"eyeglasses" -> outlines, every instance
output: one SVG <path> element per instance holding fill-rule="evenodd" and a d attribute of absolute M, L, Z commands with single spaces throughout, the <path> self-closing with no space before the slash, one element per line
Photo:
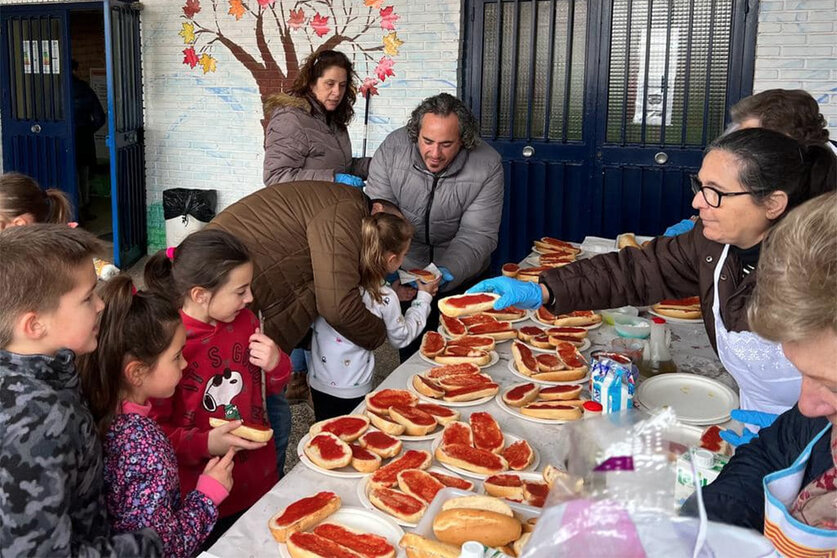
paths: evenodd
<path fill-rule="evenodd" d="M 690 175 L 691 188 L 694 194 L 702 193 L 704 199 L 708 205 L 714 208 L 719 208 L 721 204 L 722 198 L 729 196 L 752 195 L 752 192 L 743 191 L 741 192 L 723 192 L 713 187 L 703 186 L 702 184 L 696 175 Z"/>

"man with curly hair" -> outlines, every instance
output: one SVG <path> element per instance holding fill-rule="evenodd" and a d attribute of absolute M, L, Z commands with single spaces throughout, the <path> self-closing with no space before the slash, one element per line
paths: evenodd
<path fill-rule="evenodd" d="M 479 126 L 475 118 L 461 100 L 447 93 L 442 93 L 423 100 L 413 112 L 406 126 L 391 133 L 376 151 L 370 165 L 366 191 L 367 195 L 388 200 L 400 207 L 404 215 L 416 229 L 405 261 L 404 268 L 423 268 L 432 262 L 442 271 L 443 281 L 440 291 L 449 293 L 475 280 L 488 267 L 491 255 L 497 245 L 504 195 L 504 177 L 500 154 L 479 139 Z M 401 289 L 402 300 L 415 296 L 414 290 Z"/>

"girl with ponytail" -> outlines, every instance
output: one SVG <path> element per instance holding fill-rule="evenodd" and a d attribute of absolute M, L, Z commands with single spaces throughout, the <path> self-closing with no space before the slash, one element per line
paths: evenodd
<path fill-rule="evenodd" d="M 72 207 L 70 201 L 64 193 L 56 189 L 42 190 L 35 180 L 25 175 L 13 172 L 0 175 L 0 230 L 12 226 L 18 226 L 36 223 L 51 223 L 64 224 L 68 223 L 72 215 Z"/>
<path fill-rule="evenodd" d="M 195 488 L 182 495 L 175 452 L 165 433 L 149 415 L 151 408 L 150 399 L 170 397 L 174 392 L 186 363 L 183 354 L 186 332 L 176 307 L 167 299 L 142 291 L 136 292 L 128 275 L 118 275 L 106 283 L 100 293 L 105 305 L 99 319 L 99 341 L 96 351 L 79 357 L 79 368 L 83 389 L 103 439 L 105 488 L 109 519 L 115 532 L 131 532 L 150 527 L 161 537 L 166 557 L 192 557 L 212 531 L 218 516 L 218 506 L 227 496 L 231 488 L 234 450 L 230 449 L 223 458 L 215 457 L 207 462 Z"/>
<path fill-rule="evenodd" d="M 406 313 L 402 315 L 398 296 L 385 281 L 386 276 L 397 271 L 402 264 L 413 234 L 413 227 L 401 217 L 381 212 L 364 218 L 362 224 L 362 240 L 360 268 L 361 276 L 360 286 L 364 303 L 369 310 L 385 322 L 389 341 L 395 348 L 407 347 L 424 329 L 430 310 L 430 304 L 438 289 L 439 280 L 427 284 L 417 280 L 418 295 Z M 375 361 L 373 352 L 357 346 L 333 329 L 324 318 L 318 317 L 313 325 L 312 358 L 309 369 L 309 382 L 317 421 L 349 413 L 363 400 L 363 396 L 371 390 Z"/>

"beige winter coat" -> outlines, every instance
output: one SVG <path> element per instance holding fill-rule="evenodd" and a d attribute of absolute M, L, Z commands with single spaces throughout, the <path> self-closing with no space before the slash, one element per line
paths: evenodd
<path fill-rule="evenodd" d="M 305 98 L 280 93 L 268 98 L 267 109 L 271 114 L 265 138 L 264 183 L 268 185 L 286 182 L 308 180 L 333 181 L 336 174 L 341 173 L 352 174 L 366 180 L 369 162 L 369 157 L 353 158 L 350 139 L 346 128 L 335 123 L 328 124 L 326 114 L 320 105 Z"/>

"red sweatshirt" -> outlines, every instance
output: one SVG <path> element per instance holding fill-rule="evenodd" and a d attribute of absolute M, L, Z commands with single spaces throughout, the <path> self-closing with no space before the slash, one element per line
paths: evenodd
<path fill-rule="evenodd" d="M 218 323 L 214 326 L 192 318 L 180 312 L 187 334 L 187 339 L 183 354 L 188 363 L 173 397 L 162 400 L 153 400 L 152 417 L 156 419 L 168 436 L 177 454 L 181 490 L 184 496 L 196 488 L 198 479 L 210 457 L 208 447 L 209 417 L 225 418 L 226 407 L 233 404 L 245 422 L 269 426 L 262 395 L 262 370 L 249 362 L 249 338 L 259 325 L 257 317 L 249 310 L 244 308 L 232 323 Z M 275 444 L 271 440 L 263 448 L 251 451 L 243 450 L 235 454 L 233 474 L 234 485 L 229 496 L 219 507 L 219 516 L 224 517 L 247 509 L 266 493 L 278 480 Z M 290 363 L 287 355 L 281 352 L 279 365 L 266 374 L 279 380 L 284 374 L 286 382 L 290 372 Z"/>

